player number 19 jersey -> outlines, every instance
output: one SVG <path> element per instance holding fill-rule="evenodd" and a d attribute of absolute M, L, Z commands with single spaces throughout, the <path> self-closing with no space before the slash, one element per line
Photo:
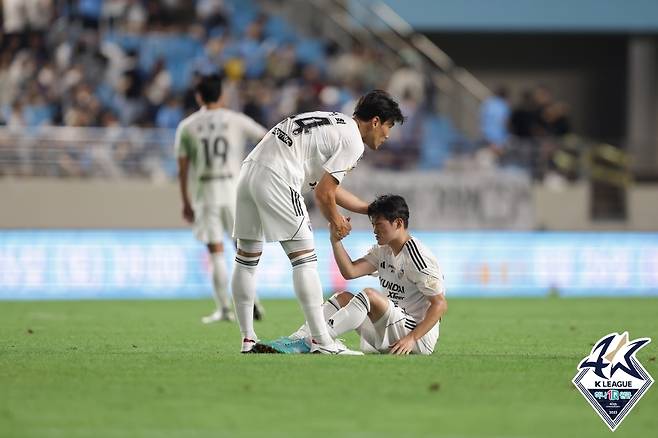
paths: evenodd
<path fill-rule="evenodd" d="M 246 115 L 223 108 L 210 110 L 203 108 L 181 121 L 176 132 L 175 149 L 177 157 L 188 157 L 191 169 L 190 176 L 194 184 L 194 203 L 209 205 L 233 205 L 235 201 L 235 186 L 244 154 L 245 147 L 248 142 L 256 143 L 267 133 L 266 129 Z"/>

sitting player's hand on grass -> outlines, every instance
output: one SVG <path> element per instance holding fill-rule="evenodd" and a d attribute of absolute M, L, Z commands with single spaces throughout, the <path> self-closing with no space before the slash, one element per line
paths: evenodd
<path fill-rule="evenodd" d="M 413 349 L 416 341 L 413 336 L 410 334 L 402 338 L 392 345 L 390 347 L 390 354 L 396 354 L 400 355 L 405 354 L 409 354 Z"/>

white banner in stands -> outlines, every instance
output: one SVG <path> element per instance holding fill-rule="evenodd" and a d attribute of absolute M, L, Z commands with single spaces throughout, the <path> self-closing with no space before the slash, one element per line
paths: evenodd
<path fill-rule="evenodd" d="M 376 195 L 390 193 L 402 195 L 406 200 L 411 211 L 410 226 L 415 229 L 424 230 L 452 229 L 457 230 L 471 229 L 530 230 L 534 228 L 534 217 L 531 179 L 523 172 L 511 170 L 420 172 L 401 172 L 379 171 L 364 167 L 355 169 L 344 180 L 345 187 L 365 200 L 372 200 Z M 358 215 L 352 215 L 353 226 L 358 229 L 370 228 L 368 218 Z M 316 209 L 312 212 L 314 226 L 321 228 L 325 221 Z"/>

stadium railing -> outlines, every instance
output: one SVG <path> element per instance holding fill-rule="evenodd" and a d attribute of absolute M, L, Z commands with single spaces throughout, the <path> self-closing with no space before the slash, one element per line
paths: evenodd
<path fill-rule="evenodd" d="M 0 176 L 33 177 L 69 177 L 134 178 L 169 179 L 175 176 L 175 161 L 173 151 L 173 146 L 175 131 L 167 129 L 149 129 L 128 127 L 92 128 L 43 126 L 34 128 L 0 127 Z"/>
<path fill-rule="evenodd" d="M 129 127 L 89 128 L 41 126 L 37 127 L 0 127 L 0 176 L 33 177 L 45 176 L 52 177 L 135 178 L 172 179 L 176 177 L 176 163 L 173 149 L 175 130 Z M 629 158 L 623 150 L 608 144 L 598 143 L 576 135 L 568 135 L 563 137 L 541 137 L 529 139 L 512 138 L 499 156 L 485 157 L 486 148 L 453 148 L 447 151 L 442 167 L 454 171 L 471 171 L 475 168 L 512 167 L 526 171 L 537 181 L 542 181 L 548 175 L 559 176 L 568 181 L 587 180 L 621 188 L 627 187 L 632 181 Z"/>

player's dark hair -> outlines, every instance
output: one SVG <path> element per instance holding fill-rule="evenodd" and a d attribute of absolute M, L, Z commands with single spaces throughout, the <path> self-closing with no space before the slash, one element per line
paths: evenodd
<path fill-rule="evenodd" d="M 409 209 L 405 200 L 402 196 L 390 194 L 378 196 L 372 203 L 369 203 L 367 213 L 371 220 L 379 217 L 384 218 L 391 223 L 397 219 L 402 219 L 404 224 L 405 229 L 408 228 L 409 218 Z"/>
<path fill-rule="evenodd" d="M 202 76 L 195 88 L 195 92 L 199 94 L 203 102 L 207 104 L 215 102 L 220 98 L 222 91 L 222 80 L 220 76 L 216 74 L 206 76 Z"/>
<path fill-rule="evenodd" d="M 382 90 L 373 90 L 361 97 L 357 103 L 354 112 L 354 116 L 361 120 L 366 121 L 378 116 L 383 123 L 388 122 L 404 122 L 404 118 L 397 102 L 386 92 Z"/>

